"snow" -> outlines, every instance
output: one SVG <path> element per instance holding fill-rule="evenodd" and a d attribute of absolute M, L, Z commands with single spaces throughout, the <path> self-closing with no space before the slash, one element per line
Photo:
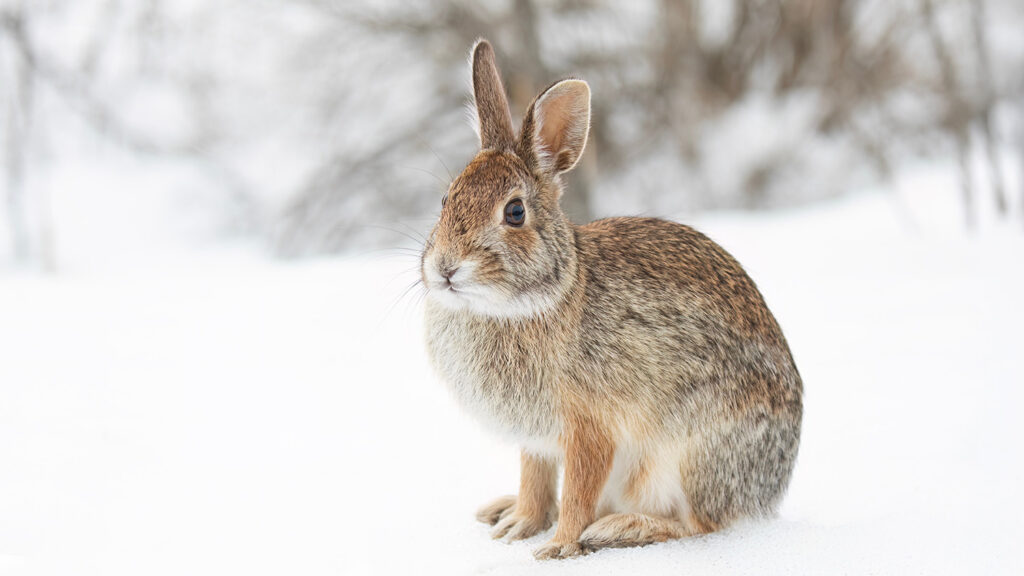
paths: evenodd
<path fill-rule="evenodd" d="M 1024 240 L 1018 228 L 991 226 L 974 236 L 956 232 L 940 199 L 956 197 L 949 180 L 935 195 L 934 212 L 907 214 L 902 199 L 935 181 L 928 171 L 897 183 L 896 193 L 873 192 L 825 205 L 764 215 L 724 214 L 695 222 L 745 263 L 783 327 L 806 383 L 806 415 L 799 464 L 778 519 L 738 525 L 718 534 L 637 549 L 608 550 L 570 561 L 537 563 L 530 552 L 551 534 L 512 544 L 492 541 L 472 514 L 479 505 L 517 488 L 517 449 L 491 436 L 459 411 L 432 373 L 423 350 L 418 292 L 402 293 L 415 277 L 416 259 L 397 252 L 287 263 L 268 260 L 245 247 L 221 246 L 118 267 L 68 266 L 53 276 L 9 272 L 0 276 L 0 575 L 47 574 L 658 574 L 1012 574 L 1024 571 L 1021 424 Z"/>

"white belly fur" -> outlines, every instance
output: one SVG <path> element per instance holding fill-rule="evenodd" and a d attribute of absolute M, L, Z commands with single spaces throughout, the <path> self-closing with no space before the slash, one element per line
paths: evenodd
<path fill-rule="evenodd" d="M 638 446 L 626 441 L 617 446 L 611 471 L 598 505 L 598 516 L 614 513 L 640 513 L 655 516 L 677 519 L 685 523 L 690 522 L 690 507 L 683 489 L 681 474 L 683 451 L 678 445 L 664 447 Z"/>
<path fill-rule="evenodd" d="M 681 476 L 684 450 L 679 444 L 663 447 L 640 446 L 630 441 L 623 441 L 617 446 L 611 470 L 598 503 L 597 514 L 598 518 L 615 513 L 636 513 L 679 520 L 691 531 L 696 531 L 697 526 L 692 526 L 691 509 L 683 487 Z M 564 462 L 564 453 L 554 439 L 530 439 L 522 442 L 523 448 L 532 453 Z"/>

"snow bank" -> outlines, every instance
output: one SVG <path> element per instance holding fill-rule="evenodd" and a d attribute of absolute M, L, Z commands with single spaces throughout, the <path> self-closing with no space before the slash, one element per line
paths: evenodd
<path fill-rule="evenodd" d="M 778 520 L 741 525 L 718 534 L 639 549 L 603 551 L 577 560 L 537 564 L 530 552 L 551 534 L 511 545 L 492 541 L 472 516 L 477 505 L 517 487 L 517 450 L 490 437 L 459 412 L 426 365 L 416 290 L 399 298 L 414 275 L 415 259 L 396 256 L 332 259 L 290 265 L 220 253 L 136 271 L 0 277 L 0 574 L 547 574 L 1009 574 L 1023 571 L 1021 418 L 1024 241 L 1018 231 L 994 231 L 972 238 L 909 230 L 885 197 L 870 195 L 836 204 L 764 217 L 723 215 L 697 223 L 745 263 L 783 326 L 807 385 L 804 439 L 793 483 Z"/>

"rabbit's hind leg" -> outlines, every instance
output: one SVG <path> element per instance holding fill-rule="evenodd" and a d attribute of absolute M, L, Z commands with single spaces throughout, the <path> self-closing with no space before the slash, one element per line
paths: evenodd
<path fill-rule="evenodd" d="M 676 539 L 690 535 L 690 532 L 683 523 L 675 519 L 653 516 L 640 513 L 620 513 L 606 516 L 588 526 L 581 536 L 579 542 L 584 551 L 592 551 L 604 548 L 642 546 L 648 544 Z"/>
<path fill-rule="evenodd" d="M 580 538 L 581 547 L 587 551 L 613 547 L 632 547 L 686 537 L 703 532 L 702 527 L 694 523 L 682 485 L 681 470 L 679 465 L 680 449 L 673 445 L 648 446 L 618 461 L 622 465 L 616 476 L 621 477 L 621 483 L 616 487 L 616 513 L 605 515 L 587 527 Z"/>
<path fill-rule="evenodd" d="M 683 484 L 691 510 L 691 517 L 697 524 L 713 528 L 721 528 L 739 519 L 772 516 L 786 489 L 793 467 L 799 439 L 799 421 L 786 415 L 780 416 L 764 416 L 739 419 L 730 425 L 707 431 L 694 439 L 693 447 L 683 465 Z"/>

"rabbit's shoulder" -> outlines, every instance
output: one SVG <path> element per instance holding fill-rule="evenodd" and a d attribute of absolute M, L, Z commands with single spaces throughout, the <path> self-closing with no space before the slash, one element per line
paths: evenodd
<path fill-rule="evenodd" d="M 590 276 L 596 279 L 646 285 L 700 285 L 709 282 L 750 280 L 735 259 L 708 237 L 691 227 L 664 219 L 640 217 L 617 217 L 599 220 L 577 228 L 577 246 Z"/>
<path fill-rule="evenodd" d="M 580 264 L 584 271 L 588 309 L 615 311 L 623 315 L 657 316 L 643 320 L 659 323 L 670 317 L 692 317 L 696 320 L 729 326 L 740 333 L 757 334 L 772 341 L 781 339 L 781 333 L 755 284 L 736 260 L 720 246 L 702 233 L 689 226 L 657 218 L 621 217 L 600 220 L 576 228 L 576 242 Z"/>

